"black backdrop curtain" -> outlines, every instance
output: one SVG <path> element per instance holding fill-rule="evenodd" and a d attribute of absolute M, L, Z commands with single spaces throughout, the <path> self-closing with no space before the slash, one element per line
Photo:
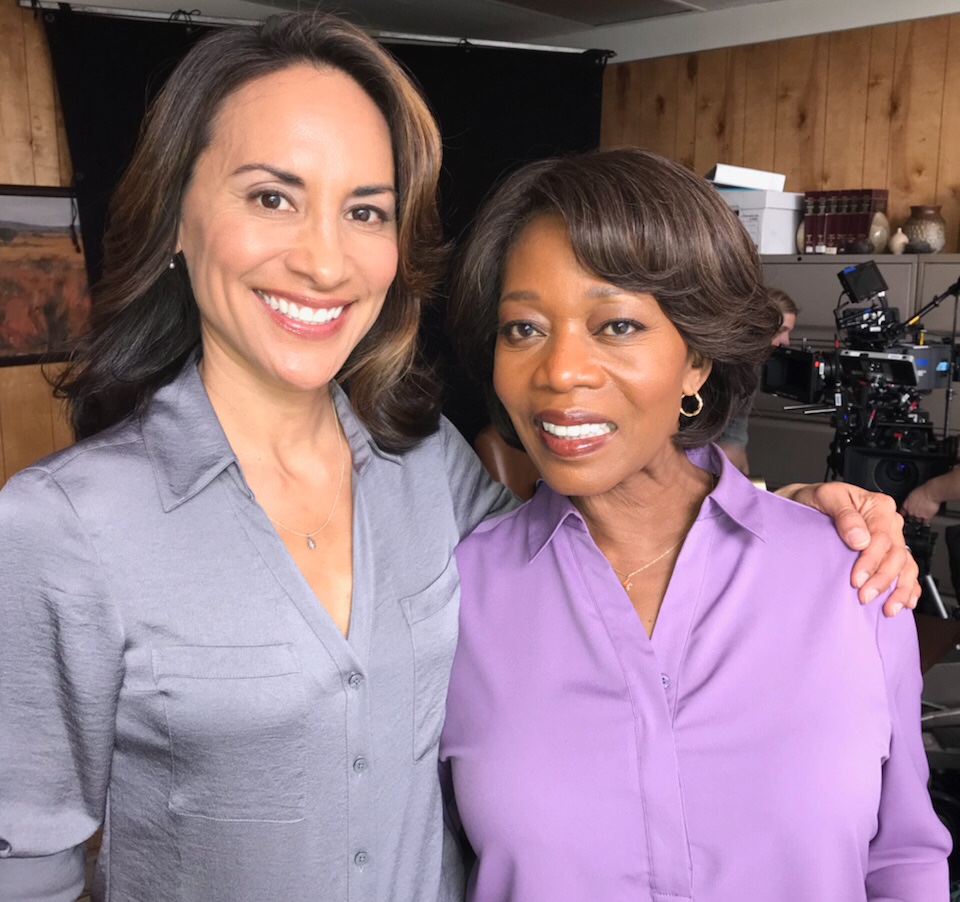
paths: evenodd
<path fill-rule="evenodd" d="M 607 55 L 600 50 L 576 53 L 476 46 L 465 42 L 458 45 L 388 44 L 388 48 L 419 81 L 440 123 L 444 138 L 444 164 L 441 185 L 442 212 L 448 237 L 457 238 L 467 229 L 481 200 L 500 177 L 526 161 L 598 147 L 603 67 Z M 131 20 L 76 13 L 67 8 L 43 12 L 75 175 L 75 185 L 90 282 L 95 283 L 101 271 L 101 242 L 110 194 L 131 155 L 146 107 L 180 57 L 211 28 L 182 20 L 158 21 Z M 448 386 L 446 412 L 470 439 L 486 420 L 478 394 L 464 381 L 451 359 L 436 309 L 427 316 L 424 335 L 428 355 L 437 360 Z"/>

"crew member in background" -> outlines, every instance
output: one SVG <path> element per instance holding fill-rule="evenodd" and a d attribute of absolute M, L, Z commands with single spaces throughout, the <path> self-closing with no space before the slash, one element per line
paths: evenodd
<path fill-rule="evenodd" d="M 901 508 L 902 514 L 906 517 L 927 525 L 937 513 L 941 505 L 946 502 L 960 500 L 960 468 L 956 468 L 948 472 L 933 478 L 913 490 L 904 501 Z"/>
<path fill-rule="evenodd" d="M 750 470 L 747 454 L 748 434 L 748 422 L 755 398 L 751 397 L 731 420 L 721 437 L 718 443 L 730 461 L 745 474 L 749 474 Z M 780 327 L 773 337 L 771 343 L 773 347 L 790 346 L 790 335 L 796 324 L 797 306 L 790 296 L 780 289 L 768 288 L 768 295 L 781 310 L 782 320 Z"/>

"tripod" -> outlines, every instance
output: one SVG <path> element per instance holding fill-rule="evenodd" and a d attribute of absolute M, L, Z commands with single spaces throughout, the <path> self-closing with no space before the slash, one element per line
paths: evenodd
<path fill-rule="evenodd" d="M 937 534 L 930 527 L 914 521 L 907 521 L 904 526 L 904 536 L 908 547 L 916 560 L 920 571 L 919 576 L 922 592 L 917 608 L 918 612 L 943 619 L 951 619 L 931 573 L 932 554 Z"/>
<path fill-rule="evenodd" d="M 918 603 L 918 612 L 925 613 L 944 619 L 948 619 L 949 615 L 931 573 L 927 572 L 919 577 L 922 589 L 921 597 Z"/>

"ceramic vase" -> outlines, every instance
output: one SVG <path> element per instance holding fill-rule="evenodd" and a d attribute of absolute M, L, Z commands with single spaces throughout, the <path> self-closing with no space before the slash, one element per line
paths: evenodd
<path fill-rule="evenodd" d="M 890 224 L 885 214 L 881 210 L 874 213 L 871 223 L 868 236 L 868 240 L 872 246 L 872 252 L 875 254 L 882 253 L 886 248 L 890 235 Z"/>
<path fill-rule="evenodd" d="M 911 207 L 911 214 L 904 224 L 903 230 L 909 240 L 908 251 L 916 253 L 937 253 L 945 246 L 945 223 L 940 213 L 941 205 L 917 205 Z"/>
<path fill-rule="evenodd" d="M 910 240 L 904 232 L 902 228 L 898 228 L 895 234 L 890 237 L 888 244 L 888 249 L 891 254 L 903 254 Z"/>

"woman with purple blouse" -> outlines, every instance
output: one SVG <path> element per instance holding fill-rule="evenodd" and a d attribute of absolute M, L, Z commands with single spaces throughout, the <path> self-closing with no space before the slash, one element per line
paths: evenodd
<path fill-rule="evenodd" d="M 642 150 L 621 150 L 532 164 L 510 178 L 486 206 L 461 263 L 453 304 L 453 324 L 465 359 L 488 388 L 498 428 L 526 448 L 546 482 L 527 505 L 480 526 L 456 551 L 461 583 L 460 639 L 453 668 L 441 752 L 450 815 L 476 853 L 467 896 L 476 902 L 679 902 L 946 900 L 949 838 L 931 808 L 920 728 L 920 674 L 913 618 L 883 618 L 879 605 L 859 606 L 844 585 L 852 557 L 824 515 L 755 488 L 712 443 L 750 392 L 781 316 L 763 290 L 758 253 L 715 189 L 678 165 Z"/>

